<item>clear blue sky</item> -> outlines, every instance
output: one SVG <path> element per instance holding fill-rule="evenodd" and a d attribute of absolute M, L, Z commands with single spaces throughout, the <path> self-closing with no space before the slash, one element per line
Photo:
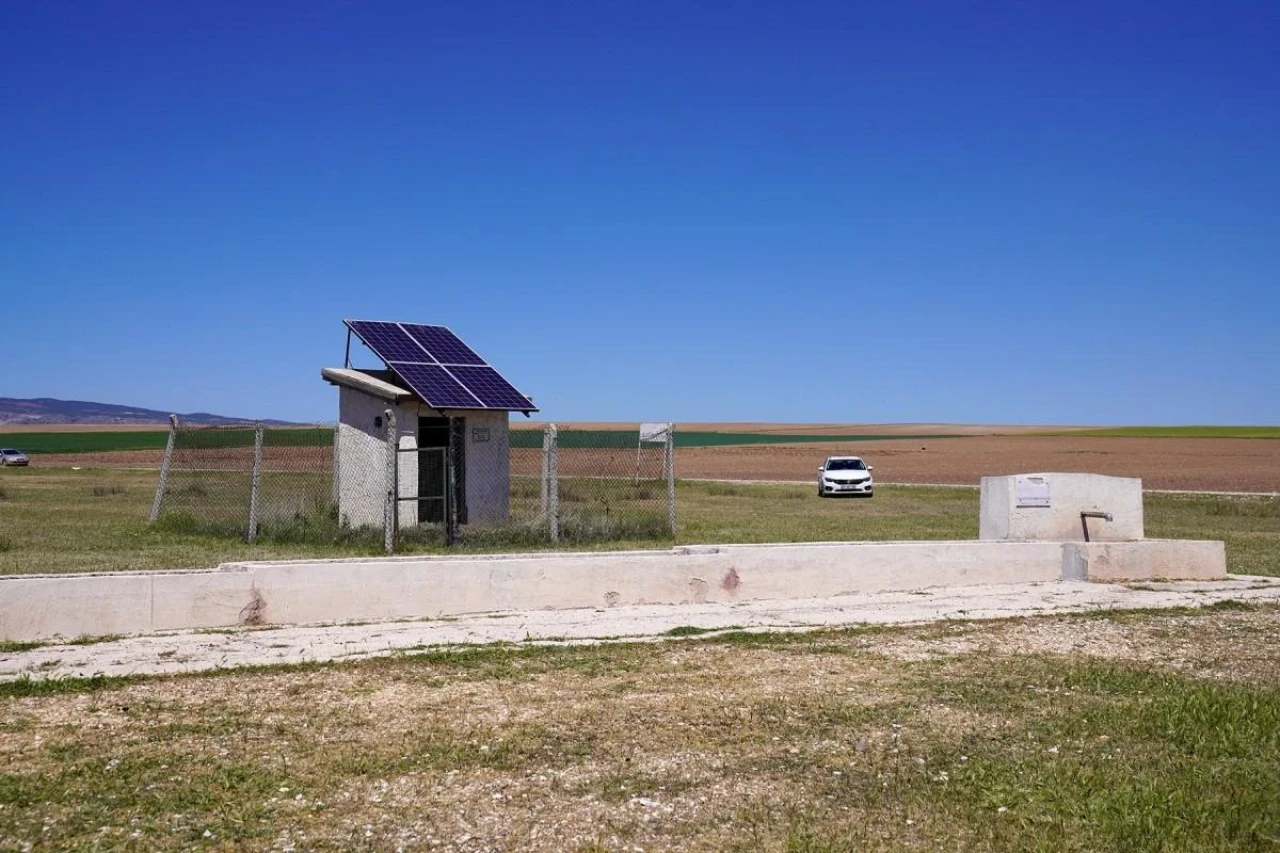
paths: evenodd
<path fill-rule="evenodd" d="M 0 29 L 0 396 L 48 396 L 257 417 L 332 421 L 337 399 L 318 369 L 342 363 L 345 317 L 449 324 L 556 419 L 1280 424 L 1280 3 L 707 3 L 166 3 L 8 3 Z"/>

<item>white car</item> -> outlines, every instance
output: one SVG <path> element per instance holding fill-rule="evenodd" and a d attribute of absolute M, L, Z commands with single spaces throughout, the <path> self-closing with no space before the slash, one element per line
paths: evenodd
<path fill-rule="evenodd" d="M 818 497 L 842 495 L 860 496 L 870 498 L 874 493 L 874 484 L 871 472 L 874 467 L 866 465 L 862 458 L 850 456 L 833 456 L 827 458 L 818 471 Z"/>

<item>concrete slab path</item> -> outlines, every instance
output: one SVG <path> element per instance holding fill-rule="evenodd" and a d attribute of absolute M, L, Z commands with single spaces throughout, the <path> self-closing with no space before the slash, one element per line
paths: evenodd
<path fill-rule="evenodd" d="M 660 640 L 673 628 L 692 626 L 706 630 L 790 631 L 861 625 L 914 624 L 939 620 L 1008 618 L 1109 609 L 1192 607 L 1228 600 L 1280 605 L 1280 578 L 1235 576 L 1225 581 L 1112 584 L 1075 582 L 963 586 L 903 592 L 722 604 L 651 605 L 608 608 L 485 613 L 448 619 L 167 633 L 77 644 L 50 644 L 19 651 L 0 652 L 0 681 L 71 677 L 174 674 L 244 666 L 351 660 L 422 650 L 497 643 L 583 643 Z"/>

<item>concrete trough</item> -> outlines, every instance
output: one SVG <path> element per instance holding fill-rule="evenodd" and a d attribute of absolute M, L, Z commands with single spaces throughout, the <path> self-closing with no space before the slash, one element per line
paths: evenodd
<path fill-rule="evenodd" d="M 216 570 L 13 576 L 0 577 L 0 640 L 27 641 L 254 625 L 310 624 L 440 617 L 499 611 L 614 607 L 623 605 L 744 602 L 975 585 L 1071 580 L 1223 579 L 1227 574 L 1222 542 L 1144 540 L 1123 542 L 997 541 L 828 543 L 698 546 L 652 551 L 247 562 L 226 564 Z"/>

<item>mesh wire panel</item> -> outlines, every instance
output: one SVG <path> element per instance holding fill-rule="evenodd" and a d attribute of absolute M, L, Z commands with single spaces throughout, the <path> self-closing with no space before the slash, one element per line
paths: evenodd
<path fill-rule="evenodd" d="M 634 541 L 671 538 L 668 516 L 665 443 L 639 442 L 639 431 L 559 430 L 556 436 L 556 477 L 559 541 L 567 543 L 602 541 Z"/>
<path fill-rule="evenodd" d="M 263 535 L 278 535 L 282 528 L 302 524 L 326 523 L 337 520 L 333 474 L 335 430 L 331 426 L 301 428 L 264 428 L 259 483 L 259 496 L 257 510 L 259 533 Z"/>
<path fill-rule="evenodd" d="M 161 511 L 166 522 L 177 527 L 244 536 L 248 525 L 256 428 L 253 424 L 211 427 L 179 427 L 174 435 L 174 444 Z"/>
<path fill-rule="evenodd" d="M 472 466 L 467 475 L 471 480 L 488 475 L 494 483 L 469 484 L 472 513 L 457 535 L 461 542 L 492 540 L 518 544 L 567 546 L 614 541 L 633 542 L 671 539 L 667 475 L 668 448 L 665 442 L 640 442 L 639 430 L 568 430 L 551 428 L 510 430 L 506 467 L 494 468 Z M 494 493 L 501 493 L 498 520 L 477 516 L 473 507 L 487 504 Z"/>
<path fill-rule="evenodd" d="M 174 443 L 160 508 L 162 524 L 184 530 L 248 537 L 254 510 L 258 524 L 255 533 L 295 539 L 299 525 L 314 531 L 318 525 L 336 526 L 333 467 L 334 429 L 330 426 L 294 428 L 268 427 L 246 424 L 230 426 L 179 426 L 174 433 Z M 255 507 L 253 495 L 255 460 L 257 464 L 258 493 Z"/>

